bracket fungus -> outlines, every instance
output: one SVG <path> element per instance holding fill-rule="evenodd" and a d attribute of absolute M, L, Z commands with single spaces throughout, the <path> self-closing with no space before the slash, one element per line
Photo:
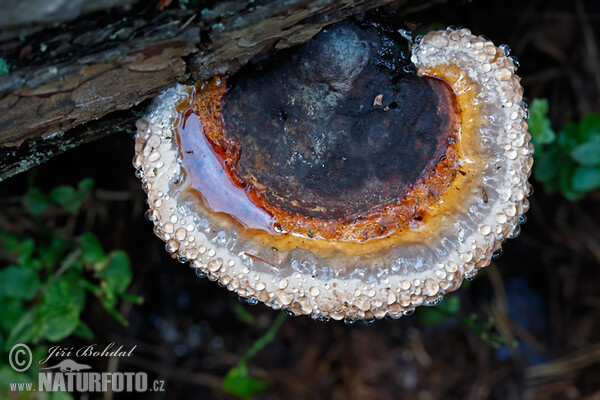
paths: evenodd
<path fill-rule="evenodd" d="M 410 44 L 394 29 L 368 22 L 344 22 L 328 27 L 306 44 L 252 64 L 231 77 L 219 77 L 191 86 L 174 85 L 156 98 L 148 114 L 137 122 L 134 164 L 148 197 L 148 219 L 153 220 L 155 234 L 165 241 L 167 251 L 205 276 L 254 303 L 260 301 L 272 307 L 321 319 L 366 320 L 410 314 L 418 305 L 432 305 L 488 264 L 505 239 L 515 236 L 528 205 L 529 183 L 533 151 L 525 120 L 527 113 L 514 61 L 501 46 L 462 28 L 431 32 Z"/>

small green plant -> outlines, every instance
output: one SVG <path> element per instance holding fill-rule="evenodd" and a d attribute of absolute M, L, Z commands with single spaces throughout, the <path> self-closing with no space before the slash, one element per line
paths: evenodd
<path fill-rule="evenodd" d="M 254 343 L 246 352 L 235 367 L 230 370 L 223 381 L 223 390 L 228 393 L 233 394 L 241 398 L 246 399 L 257 393 L 266 389 L 268 385 L 265 381 L 253 378 L 249 375 L 248 362 L 268 344 L 274 340 L 278 331 L 286 318 L 285 314 L 279 313 L 265 334 Z M 244 321 L 248 318 L 244 309 L 243 317 Z M 240 314 L 239 308 L 236 313 Z"/>
<path fill-rule="evenodd" d="M 35 361 L 26 373 L 18 374 L 7 363 L 9 350 L 17 343 L 28 344 L 32 349 L 34 360 L 41 360 L 47 354 L 47 342 L 58 342 L 73 334 L 91 340 L 94 332 L 80 319 L 86 304 L 86 292 L 92 293 L 109 313 L 126 326 L 126 321 L 115 308 L 119 300 L 141 301 L 136 297 L 124 293 L 132 280 L 129 257 L 122 251 L 105 252 L 96 236 L 88 231 L 74 238 L 67 223 L 61 227 L 59 221 L 69 221 L 76 217 L 84 200 L 93 187 L 92 179 L 84 179 L 76 188 L 68 186 L 58 186 L 48 193 L 32 187 L 23 198 L 24 204 L 30 215 L 32 225 L 36 227 L 33 232 L 17 233 L 0 228 L 0 244 L 6 254 L 2 257 L 8 260 L 9 266 L 0 271 L 0 351 L 2 358 L 0 362 L 0 395 L 7 392 L 10 382 L 36 381 L 39 365 Z M 52 224 L 44 224 L 51 219 Z"/>
<path fill-rule="evenodd" d="M 544 185 L 545 190 L 550 193 L 560 190 L 566 198 L 572 201 L 580 199 L 589 191 L 600 188 L 600 115 L 587 114 L 579 123 L 569 122 L 565 125 L 562 131 L 557 134 L 552 130 L 547 114 L 549 106 L 547 99 L 534 99 L 530 108 L 529 129 L 535 149 L 534 156 L 536 160 L 533 169 L 534 178 Z"/>

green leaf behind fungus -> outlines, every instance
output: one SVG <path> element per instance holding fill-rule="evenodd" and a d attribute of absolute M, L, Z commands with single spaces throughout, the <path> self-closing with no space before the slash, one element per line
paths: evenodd
<path fill-rule="evenodd" d="M 530 117 L 528 120 L 529 131 L 532 137 L 532 141 L 537 148 L 538 145 L 552 143 L 555 139 L 556 135 L 550 125 L 550 121 L 547 116 L 549 108 L 548 99 L 534 99 L 529 107 Z"/>
<path fill-rule="evenodd" d="M 33 298 L 40 286 L 37 274 L 31 269 L 22 267 L 12 266 L 0 271 L 0 291 L 4 296 L 9 297 L 29 300 Z"/>

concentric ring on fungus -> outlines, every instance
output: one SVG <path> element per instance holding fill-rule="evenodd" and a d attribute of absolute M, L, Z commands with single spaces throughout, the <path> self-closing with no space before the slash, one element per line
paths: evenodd
<path fill-rule="evenodd" d="M 381 29 L 343 22 L 327 28 L 308 43 L 288 53 L 289 60 L 228 78 L 218 77 L 191 87 L 178 85 L 157 96 L 148 114 L 137 122 L 134 165 L 148 195 L 148 218 L 154 222 L 156 235 L 166 242 L 166 250 L 182 262 L 189 261 L 197 273 L 221 284 L 245 298 L 297 314 L 311 315 L 318 319 L 370 319 L 405 315 L 421 304 L 433 304 L 488 264 L 504 239 L 516 236 L 522 214 L 528 210 L 528 180 L 533 160 L 521 88 L 514 64 L 503 49 L 463 28 L 430 32 L 413 45 L 404 63 L 412 62 L 418 73 L 397 74 L 398 48 Z"/>

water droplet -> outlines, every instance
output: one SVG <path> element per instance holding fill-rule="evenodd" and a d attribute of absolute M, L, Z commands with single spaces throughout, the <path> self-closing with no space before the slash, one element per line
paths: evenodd
<path fill-rule="evenodd" d="M 181 263 L 185 263 L 189 260 L 187 258 L 183 256 L 178 254 L 177 257 L 177 261 Z"/>
<path fill-rule="evenodd" d="M 416 44 L 420 44 L 423 38 L 423 37 L 424 36 L 420 35 L 418 36 L 414 39 L 414 43 Z"/>
<path fill-rule="evenodd" d="M 521 226 L 517 224 L 515 229 L 514 230 L 508 237 L 510 239 L 514 239 L 518 237 L 521 232 Z"/>
<path fill-rule="evenodd" d="M 287 309 L 283 309 L 283 312 L 288 316 L 293 317 L 297 315 L 296 313 L 292 311 Z"/>
<path fill-rule="evenodd" d="M 251 298 L 243 298 L 242 300 L 246 303 L 251 306 L 254 306 L 258 304 L 259 300 L 255 298 L 249 297 Z"/>
<path fill-rule="evenodd" d="M 363 324 L 364 325 L 370 325 L 376 321 L 376 318 L 374 317 L 370 318 L 364 319 L 361 321 Z"/>
<path fill-rule="evenodd" d="M 411 309 L 403 311 L 403 315 L 405 316 L 408 316 L 413 315 L 415 310 L 414 309 Z"/>
<path fill-rule="evenodd" d="M 416 72 L 412 65 L 406 65 L 402 68 L 405 73 L 410 74 L 416 74 Z"/>
<path fill-rule="evenodd" d="M 477 274 L 477 270 L 472 270 L 474 271 L 470 271 L 466 273 L 465 274 L 465 279 L 469 281 L 472 281 L 475 277 Z"/>
<path fill-rule="evenodd" d="M 511 49 L 508 45 L 502 44 L 498 47 L 503 50 L 506 56 L 509 56 L 511 51 Z"/>
<path fill-rule="evenodd" d="M 140 179 L 142 179 L 144 177 L 144 173 L 143 170 L 139 169 L 135 171 L 135 176 Z"/>
<path fill-rule="evenodd" d="M 196 275 L 200 278 L 205 278 L 206 276 L 206 274 L 202 271 L 200 269 L 196 269 L 195 274 L 196 272 Z"/>
<path fill-rule="evenodd" d="M 435 306 L 439 304 L 443 299 L 443 296 L 440 296 L 435 299 L 428 301 L 424 302 L 423 305 L 428 306 Z"/>
<path fill-rule="evenodd" d="M 515 68 L 519 68 L 520 67 L 520 63 L 516 57 L 512 56 L 510 57 L 509 57 L 513 63 L 515 67 Z"/>
<path fill-rule="evenodd" d="M 316 321 L 321 323 L 325 323 L 329 321 L 330 317 L 323 315 L 313 315 L 312 318 Z"/>
<path fill-rule="evenodd" d="M 502 248 L 500 248 L 493 252 L 491 259 L 492 257 L 492 260 L 496 260 L 497 259 L 501 256 L 503 252 Z"/>
<path fill-rule="evenodd" d="M 530 183 L 528 183 L 527 186 L 528 190 L 527 197 L 529 197 L 533 195 L 534 193 L 534 186 Z"/>
<path fill-rule="evenodd" d="M 404 38 L 411 42 L 414 42 L 412 35 L 412 33 L 410 30 L 400 29 L 399 28 L 398 33 Z"/>
<path fill-rule="evenodd" d="M 353 317 L 345 317 L 343 320 L 345 324 L 350 325 L 352 325 L 356 323 L 357 321 L 357 319 Z"/>
<path fill-rule="evenodd" d="M 524 213 L 523 215 L 521 215 L 518 221 L 519 225 L 521 225 L 527 222 L 527 217 Z"/>

